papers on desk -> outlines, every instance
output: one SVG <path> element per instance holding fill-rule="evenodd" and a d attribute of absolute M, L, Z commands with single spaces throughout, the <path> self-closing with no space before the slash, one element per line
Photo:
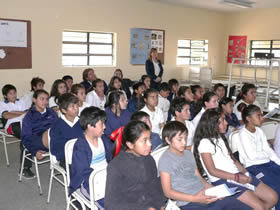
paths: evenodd
<path fill-rule="evenodd" d="M 237 187 L 231 188 L 229 188 L 226 184 L 222 184 L 211 188 L 209 188 L 205 191 L 205 195 L 212 196 L 216 196 L 216 198 L 221 198 L 234 195 L 235 194 L 241 191 L 237 191 Z"/>
<path fill-rule="evenodd" d="M 276 114 L 278 114 L 280 112 L 280 108 L 274 108 L 274 109 L 265 115 L 264 114 L 264 118 L 270 118 Z"/>

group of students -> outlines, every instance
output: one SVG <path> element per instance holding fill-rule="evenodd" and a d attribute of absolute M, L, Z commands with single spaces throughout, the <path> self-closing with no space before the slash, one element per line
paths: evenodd
<path fill-rule="evenodd" d="M 123 79 L 122 71 L 117 69 L 108 86 L 105 81 L 96 77 L 93 69 L 86 69 L 83 73 L 84 81 L 79 84 L 73 84 L 73 78 L 68 75 L 54 82 L 50 94 L 44 90 L 44 79 L 33 78 L 31 82 L 32 91 L 17 101 L 16 88 L 12 85 L 8 84 L 1 88 L 5 101 L 0 103 L 0 115 L 7 121 L 5 127 L 7 132 L 21 139 L 21 153 L 25 148 L 39 160 L 44 158 L 44 153 L 50 149 L 61 166 L 65 168 L 64 146 L 69 139 L 77 138 L 73 151 L 69 195 L 78 190 L 89 199 L 89 177 L 92 171 L 107 166 L 106 197 L 98 202 L 108 210 L 164 209 L 167 198 L 175 200 L 180 209 L 269 209 L 275 206 L 279 210 L 278 196 L 280 192 L 279 167 L 280 159 L 270 147 L 264 134 L 259 127 L 263 121 L 262 113 L 256 100 L 256 87 L 252 84 L 244 84 L 234 106 L 232 99 L 225 97 L 225 87 L 221 84 L 215 84 L 213 91 L 204 93 L 203 89 L 198 85 L 180 87 L 177 79 L 170 79 L 168 83 L 159 81 L 157 89 L 150 88 L 151 78 L 144 74 L 141 79 L 132 85 L 133 94 L 130 93 L 131 80 Z M 236 187 L 239 192 L 232 196 L 221 200 L 204 194 L 207 188 L 225 183 L 230 187 Z M 241 165 L 231 152 L 226 136 L 235 129 L 240 129 L 239 158 Z M 163 145 L 169 145 L 167 150 L 160 159 L 158 169 L 150 153 Z M 23 173 L 26 178 L 32 178 L 31 162 L 25 160 Z M 249 183 L 254 187 L 249 189 L 237 183 L 244 184 Z M 204 180 L 206 174 L 208 181 Z M 230 179 L 236 183 L 228 182 Z"/>

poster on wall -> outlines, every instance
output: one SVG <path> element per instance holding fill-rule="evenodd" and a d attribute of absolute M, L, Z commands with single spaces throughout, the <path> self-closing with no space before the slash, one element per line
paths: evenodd
<path fill-rule="evenodd" d="M 145 64 L 146 61 L 148 57 L 150 49 L 152 48 L 156 48 L 158 53 L 158 56 L 162 63 L 163 65 L 164 61 L 164 30 L 147 29 L 137 28 L 131 28 L 130 31 L 130 64 Z"/>
<path fill-rule="evenodd" d="M 244 59 L 246 55 L 246 48 L 247 40 L 247 36 L 229 36 L 228 44 L 228 48 L 227 63 L 232 63 L 233 58 L 237 58 Z M 235 63 L 239 63 L 239 61 L 235 61 Z M 245 61 L 242 61 L 242 63 L 243 65 Z"/>

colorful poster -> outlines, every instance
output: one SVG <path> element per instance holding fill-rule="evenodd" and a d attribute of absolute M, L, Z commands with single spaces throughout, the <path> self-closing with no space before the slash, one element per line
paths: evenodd
<path fill-rule="evenodd" d="M 238 58 L 245 59 L 246 54 L 247 36 L 229 36 L 228 44 L 228 48 L 227 63 L 232 63 L 232 59 L 234 58 Z M 235 61 L 236 64 L 240 62 L 239 61 Z M 242 61 L 243 65 L 245 61 Z"/>

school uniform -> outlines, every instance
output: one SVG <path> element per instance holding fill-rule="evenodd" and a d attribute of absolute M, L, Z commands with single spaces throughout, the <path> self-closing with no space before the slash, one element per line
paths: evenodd
<path fill-rule="evenodd" d="M 151 148 L 152 152 L 153 151 L 164 142 L 162 140 L 159 135 L 159 134 L 152 132 L 151 133 L 150 137 L 152 145 Z"/>
<path fill-rule="evenodd" d="M 85 88 L 87 94 L 87 92 L 92 86 L 92 83 L 89 81 L 84 81 L 79 84 L 82 84 Z M 102 79 L 104 86 L 104 95 L 107 91 L 108 87 L 105 81 L 103 80 Z"/>
<path fill-rule="evenodd" d="M 22 127 L 21 138 L 23 144 L 32 155 L 35 156 L 38 150 L 41 150 L 48 151 L 48 149 L 44 147 L 43 143 L 42 142 L 42 134 L 48 129 L 52 126 L 52 125 L 58 118 L 57 114 L 50 108 L 47 108 L 41 113 L 36 110 L 35 106 L 33 106 L 27 113 L 23 119 L 22 123 Z"/>
<path fill-rule="evenodd" d="M 240 141 L 238 145 L 239 157 L 241 162 L 248 171 L 252 174 L 257 177 L 277 192 L 278 196 L 280 196 L 280 159 L 274 151 L 270 147 L 268 143 L 265 135 L 261 128 L 257 127 L 254 133 L 250 132 L 245 126 L 239 132 Z M 276 210 L 280 210 L 280 205 L 279 200 L 276 206 Z"/>
<path fill-rule="evenodd" d="M 195 104 L 196 103 L 192 102 L 191 101 L 190 110 L 191 115 L 190 120 L 193 120 L 195 116 Z"/>
<path fill-rule="evenodd" d="M 110 138 L 110 136 L 112 133 L 112 132 L 121 127 L 124 126 L 130 122 L 131 114 L 127 109 L 125 110 L 121 110 L 120 117 L 116 116 L 116 114 L 111 111 L 110 107 L 107 107 L 105 110 L 107 118 L 105 125 L 106 125 L 106 130 L 105 128 L 104 133 L 102 136 L 103 141 L 107 143 L 110 147 L 112 149 L 110 149 L 112 152 L 113 148 L 113 142 Z"/>
<path fill-rule="evenodd" d="M 240 100 L 235 104 L 233 109 L 233 113 L 237 116 L 238 120 L 242 120 L 242 114 L 239 110 L 238 112 L 238 108 L 239 104 L 243 103 L 247 105 L 248 106 L 249 104 L 243 100 L 242 99 Z M 253 104 L 259 107 L 260 109 L 261 107 L 259 102 L 255 100 Z"/>
<path fill-rule="evenodd" d="M 153 111 L 149 110 L 147 106 L 146 105 L 139 111 L 143 111 L 147 113 L 148 115 L 149 113 L 151 123 L 152 125 L 152 132 L 156 133 L 160 135 L 161 127 L 160 129 L 160 124 L 163 123 L 164 123 L 164 119 L 163 115 L 162 110 L 157 107 L 155 107 L 155 111 Z"/>
<path fill-rule="evenodd" d="M 22 100 L 25 105 L 25 109 L 27 110 L 28 109 L 32 106 L 32 102 L 34 91 L 31 91 L 27 93 L 19 100 Z"/>
<path fill-rule="evenodd" d="M 3 119 L 4 118 L 3 115 L 5 112 L 19 111 L 23 111 L 26 110 L 25 105 L 22 100 L 18 100 L 18 98 L 15 102 L 15 103 L 10 102 L 6 100 L 2 102 L 0 102 L 0 115 Z M 21 116 L 17 116 L 19 117 L 12 118 L 7 120 L 6 124 L 4 128 L 7 133 L 7 131 L 8 127 L 13 123 L 20 122 L 22 118 Z"/>
<path fill-rule="evenodd" d="M 234 113 L 231 113 L 231 115 L 226 115 L 225 113 L 225 117 L 228 124 L 228 126 L 233 126 L 231 127 L 238 128 L 240 125 L 240 123 L 237 117 Z"/>
<path fill-rule="evenodd" d="M 85 136 L 83 136 L 78 138 L 74 146 L 73 151 L 72 161 L 71 168 L 71 176 L 69 188 L 69 195 L 70 195 L 75 191 L 80 188 L 83 184 L 83 188 L 88 192 L 89 192 L 89 177 L 94 168 L 91 167 L 92 162 L 94 162 L 98 161 L 93 155 L 92 150 L 90 144 L 86 139 Z M 104 157 L 106 160 L 106 162 L 109 162 L 111 158 L 111 153 L 108 149 L 107 145 L 100 137 L 98 140 L 98 147 L 103 147 L 104 149 L 105 154 L 102 154 L 98 157 L 99 161 L 103 161 L 104 164 Z"/>
<path fill-rule="evenodd" d="M 275 153 L 279 156 L 277 157 L 280 157 L 280 124 L 278 124 L 276 131 L 274 146 Z"/>
<path fill-rule="evenodd" d="M 193 124 L 195 129 L 196 129 L 201 118 L 204 112 L 206 111 L 204 107 L 202 107 L 200 111 L 195 117 L 192 121 Z"/>
<path fill-rule="evenodd" d="M 132 96 L 128 103 L 127 108 L 131 113 L 135 113 L 137 110 L 137 104 L 138 98 L 134 96 Z"/>
<path fill-rule="evenodd" d="M 62 115 L 61 117 L 57 119 L 55 123 L 51 126 L 50 133 L 50 143 L 51 153 L 55 156 L 58 161 L 60 161 L 64 162 L 65 160 L 64 147 L 67 142 L 68 141 L 72 139 L 77 138 L 84 135 L 84 132 L 80 126 L 79 117 L 75 117 L 74 121 L 72 122 L 66 119 L 65 115 Z"/>
<path fill-rule="evenodd" d="M 170 101 L 167 99 L 163 97 L 159 94 L 158 99 L 158 103 L 157 107 L 161 109 L 163 113 L 164 117 L 164 118 L 165 123 L 168 119 L 168 113 L 170 106 Z"/>
<path fill-rule="evenodd" d="M 186 133 L 188 133 L 187 137 L 187 141 L 186 145 L 189 146 L 193 145 L 193 141 L 195 130 L 195 128 L 192 122 L 188 120 L 185 120 L 185 124 L 187 128 L 188 132 Z M 175 121 L 175 120 L 174 116 L 171 120 L 171 121 Z"/>
<path fill-rule="evenodd" d="M 78 116 L 80 116 L 82 111 L 86 108 L 91 106 L 87 103 L 85 102 L 83 102 L 83 104 L 80 108 L 79 106 L 79 111 Z"/>
<path fill-rule="evenodd" d="M 91 91 L 86 95 L 86 103 L 90 106 L 98 107 L 99 108 L 103 110 L 105 109 L 106 98 L 105 94 L 103 99 L 102 99 L 96 94 L 95 90 Z"/>
<path fill-rule="evenodd" d="M 49 105 L 48 103 L 49 108 L 58 107 L 57 100 L 58 102 L 58 98 L 54 96 L 51 96 L 49 99 Z"/>

